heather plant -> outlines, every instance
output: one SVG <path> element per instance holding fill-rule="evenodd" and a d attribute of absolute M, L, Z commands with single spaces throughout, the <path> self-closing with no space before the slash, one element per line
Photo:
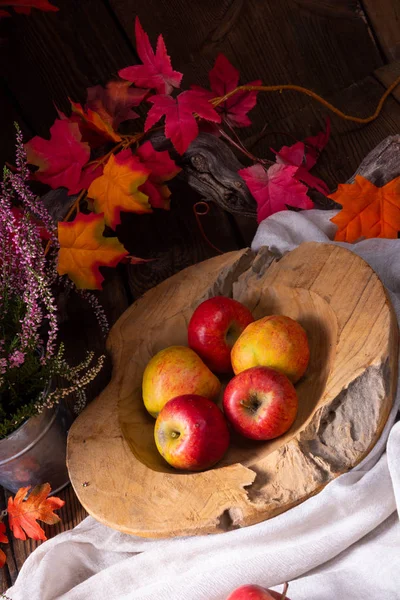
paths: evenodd
<path fill-rule="evenodd" d="M 17 130 L 16 170 L 12 172 L 5 168 L 0 191 L 0 438 L 5 437 L 21 425 L 26 419 L 51 407 L 69 394 L 74 394 L 76 401 L 75 407 L 78 412 L 85 404 L 85 387 L 99 373 L 104 361 L 103 355 L 93 364 L 94 354 L 90 351 L 79 365 L 70 366 L 64 356 L 64 345 L 58 341 L 58 324 L 55 291 L 65 284 L 70 288 L 71 282 L 57 274 L 57 257 L 59 248 L 56 225 L 40 199 L 36 198 L 27 185 L 29 175 L 21 133 Z M 96 298 L 87 292 L 83 292 L 93 309 L 104 332 L 107 327 L 106 318 Z M 62 382 L 55 387 L 50 385 L 56 378 Z"/>

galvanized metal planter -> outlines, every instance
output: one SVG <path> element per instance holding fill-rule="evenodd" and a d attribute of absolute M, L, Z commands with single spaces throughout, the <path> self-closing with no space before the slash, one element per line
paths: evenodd
<path fill-rule="evenodd" d="M 48 482 L 51 486 L 53 492 L 57 492 L 69 483 L 69 479 L 66 464 L 66 445 L 68 429 L 72 422 L 72 416 L 62 403 L 51 409 L 47 409 L 42 413 L 29 419 L 14 432 L 5 438 L 0 440 L 0 485 L 14 493 L 21 487 L 32 486 Z"/>

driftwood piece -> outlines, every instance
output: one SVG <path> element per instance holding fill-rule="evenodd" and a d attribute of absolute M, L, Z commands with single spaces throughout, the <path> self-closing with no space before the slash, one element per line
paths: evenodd
<path fill-rule="evenodd" d="M 348 181 L 348 183 L 353 183 L 356 175 L 361 175 L 380 188 L 393 179 L 400 175 L 400 135 L 394 135 L 386 138 L 371 151 L 363 160 L 356 171 Z"/>
<path fill-rule="evenodd" d="M 127 310 L 114 327 L 108 340 L 113 359 L 113 380 L 99 397 L 78 417 L 70 431 L 68 443 L 68 464 L 71 481 L 79 499 L 92 516 L 109 526 L 131 534 L 154 537 L 214 533 L 248 525 L 273 517 L 310 497 L 330 481 L 356 464 L 367 454 L 380 436 L 393 402 L 397 378 L 397 322 L 379 277 L 362 259 L 345 249 L 334 245 L 307 243 L 277 260 L 265 247 L 255 256 L 248 250 L 225 254 L 184 270 L 148 292 Z M 291 429 L 279 438 L 263 444 L 232 435 L 229 451 L 215 468 L 199 473 L 178 472 L 168 466 L 157 452 L 154 441 L 154 420 L 145 411 L 141 395 L 143 369 L 154 354 L 167 346 L 187 343 L 187 324 L 194 310 L 202 300 L 218 294 L 231 295 L 248 306 L 256 318 L 269 314 L 285 314 L 299 321 L 307 332 L 312 353 L 306 376 L 297 384 L 300 411 Z"/>

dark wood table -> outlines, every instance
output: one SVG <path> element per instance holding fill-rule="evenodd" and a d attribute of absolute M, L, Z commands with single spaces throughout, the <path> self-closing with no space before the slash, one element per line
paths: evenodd
<path fill-rule="evenodd" d="M 128 306 L 147 290 L 180 269 L 215 255 L 216 251 L 208 244 L 200 231 L 193 212 L 193 205 L 199 199 L 183 181 L 178 181 L 173 188 L 172 210 L 168 213 L 160 212 L 154 215 L 128 216 L 123 221 L 124 235 L 130 242 L 132 250 L 137 255 L 158 258 L 154 262 L 133 266 L 123 266 L 107 273 L 106 283 L 101 298 L 112 324 Z M 362 126 L 332 116 L 332 136 L 314 171 L 316 175 L 325 180 L 333 190 L 339 182 L 343 182 L 353 173 L 364 156 L 386 136 L 400 133 L 400 89 L 398 88 L 388 100 L 379 118 L 371 124 Z M 380 97 L 386 88 L 400 73 L 400 63 L 394 62 L 380 68 L 361 80 L 335 93 L 328 99 L 348 113 L 365 116 L 373 113 Z M 256 229 L 255 219 L 232 216 L 213 204 L 210 213 L 201 219 L 205 234 L 213 244 L 225 252 L 249 245 Z M 271 144 L 278 148 L 289 141 L 284 135 L 275 132 L 288 132 L 301 138 L 316 132 L 323 126 L 326 111 L 309 99 L 301 109 L 267 126 L 264 134 L 271 133 Z M 69 318 L 62 328 L 62 335 L 68 346 L 75 348 L 94 347 L 100 351 L 104 348 L 92 317 L 80 303 L 72 299 L 69 305 Z M 22 565 L 29 554 L 39 545 L 31 540 L 24 542 L 11 539 L 10 544 L 4 547 L 8 558 L 7 566 L 0 572 L 0 590 L 6 589 L 16 578 Z M 58 525 L 45 528 L 47 536 L 51 537 L 76 525 L 87 515 L 76 498 L 72 488 L 68 486 L 58 495 L 67 502 L 59 512 L 63 522 Z M 93 398 L 106 384 L 112 367 L 109 363 L 91 388 L 89 395 Z M 0 510 L 6 503 L 8 493 L 0 489 Z"/>

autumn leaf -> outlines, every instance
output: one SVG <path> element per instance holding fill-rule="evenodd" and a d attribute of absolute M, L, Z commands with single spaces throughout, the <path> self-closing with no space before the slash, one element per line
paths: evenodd
<path fill-rule="evenodd" d="M 45 484 L 36 486 L 31 492 L 26 500 L 23 500 L 31 487 L 26 487 L 20 488 L 14 498 L 10 497 L 8 500 L 7 512 L 8 514 L 9 526 L 13 534 L 17 539 L 26 540 L 27 536 L 32 539 L 37 540 L 46 540 L 45 532 L 36 521 L 39 520 L 49 524 L 55 524 L 61 520 L 53 511 L 62 507 L 66 502 L 56 497 L 47 497 L 51 491 L 51 486 L 47 483 Z"/>
<path fill-rule="evenodd" d="M 47 0 L 0 0 L 0 6 L 12 6 L 16 13 L 25 14 L 30 14 L 31 8 L 35 8 L 46 12 L 53 11 L 57 11 L 60 9 L 53 5 Z M 5 11 L 0 11 L 0 16 L 9 16 L 7 12 Z M 2 14 L 5 12 L 6 15 Z"/>
<path fill-rule="evenodd" d="M 308 209 L 313 207 L 313 203 L 307 195 L 307 187 L 296 179 L 297 167 L 278 164 L 272 165 L 267 171 L 259 164 L 238 171 L 240 176 L 244 179 L 258 206 L 257 211 L 258 222 L 279 211 L 287 210 L 287 206 L 295 207 L 303 209 Z"/>
<path fill-rule="evenodd" d="M 148 196 L 151 207 L 158 208 L 169 209 L 170 205 L 170 198 L 171 192 L 164 182 L 170 180 L 176 176 L 180 169 L 170 157 L 168 151 L 156 151 L 150 141 L 147 141 L 139 147 L 136 153 L 143 165 L 150 173 L 146 182 L 140 186 L 140 190 Z"/>
<path fill-rule="evenodd" d="M 104 214 L 88 214 L 78 213 L 74 220 L 70 222 L 58 222 L 58 235 L 60 246 L 58 261 L 58 273 L 62 275 L 67 274 L 79 289 L 101 289 L 101 285 L 104 278 L 100 272 L 99 266 L 115 267 L 128 253 L 116 237 L 103 237 L 105 225 Z"/>
<path fill-rule="evenodd" d="M 147 118 L 145 124 L 145 133 L 165 115 L 165 134 L 172 142 L 179 154 L 183 154 L 193 140 L 197 137 L 199 129 L 194 114 L 207 120 L 213 122 L 220 122 L 221 118 L 209 102 L 207 98 L 204 94 L 191 90 L 180 93 L 176 99 L 166 95 L 158 95 L 150 97 L 149 100 L 153 105 L 148 112 Z"/>
<path fill-rule="evenodd" d="M 114 131 L 111 118 L 104 120 L 101 115 L 89 108 L 84 109 L 81 105 L 70 100 L 72 111 L 72 118 L 69 120 L 75 120 L 78 124 L 82 135 L 82 139 L 88 142 L 92 147 L 104 143 L 105 140 L 110 140 L 116 142 L 121 141 L 120 135 Z"/>
<path fill-rule="evenodd" d="M 115 155 L 111 155 L 104 169 L 102 176 L 93 181 L 88 190 L 88 196 L 94 200 L 93 204 L 95 213 L 104 213 L 105 223 L 113 229 L 121 222 L 120 212 L 148 213 L 152 211 L 148 198 L 139 188 L 145 183 L 150 173 L 141 163 L 137 157 L 133 156 L 131 151 L 127 149 Z"/>
<path fill-rule="evenodd" d="M 46 140 L 38 136 L 34 137 L 25 145 L 28 163 L 40 167 L 31 177 L 46 184 L 55 189 L 62 187 L 67 188 L 70 194 L 77 191 L 82 174 L 82 169 L 89 159 L 90 155 L 90 149 L 88 144 L 81 141 L 81 133 L 77 124 L 69 121 L 57 119 L 50 130 L 50 140 Z"/>
<path fill-rule="evenodd" d="M 0 522 L 0 543 L 8 543 L 8 539 L 6 535 L 5 536 L 6 528 L 5 524 L 1 521 Z M 1 569 L 4 565 L 6 561 L 6 556 L 4 552 L 0 549 L 0 567 Z"/>
<path fill-rule="evenodd" d="M 257 100 L 257 91 L 242 91 L 237 93 L 216 108 L 217 112 L 221 113 L 226 121 L 233 127 L 245 127 L 252 124 L 247 114 L 256 104 Z M 217 57 L 213 68 L 209 73 L 210 85 L 213 92 L 218 96 L 223 96 L 234 89 L 239 85 L 239 72 L 221 52 Z M 256 80 L 247 85 L 261 85 L 261 80 Z"/>
<path fill-rule="evenodd" d="M 139 106 L 147 94 L 149 90 L 132 87 L 130 81 L 109 81 L 105 88 L 100 85 L 95 86 L 87 89 L 87 96 L 86 109 L 90 109 L 99 115 L 104 122 L 109 124 L 113 130 L 118 129 L 119 125 L 126 120 L 135 119 L 140 116 L 131 109 L 134 107 Z"/>
<path fill-rule="evenodd" d="M 152 48 L 148 36 L 144 31 L 138 17 L 136 17 L 135 24 L 135 31 L 137 52 L 143 64 L 127 67 L 120 70 L 118 74 L 121 78 L 132 82 L 138 87 L 155 89 L 158 94 L 170 94 L 174 87 L 179 89 L 183 74 L 173 70 L 170 57 L 168 56 L 163 36 L 159 35 L 155 54 Z"/>
<path fill-rule="evenodd" d="M 338 229 L 335 235 L 335 240 L 353 243 L 361 238 L 383 238 L 396 239 L 400 230 L 400 177 L 395 178 L 382 187 L 377 187 L 368 180 L 360 175 L 356 175 L 354 183 L 350 184 L 339 184 L 337 191 L 328 197 L 339 203 L 343 208 L 331 221 L 337 225 Z"/>
<path fill-rule="evenodd" d="M 308 137 L 302 142 L 300 141 L 290 146 L 284 146 L 278 151 L 280 152 L 273 151 L 276 155 L 276 162 L 280 164 L 293 165 L 302 167 L 308 171 L 315 165 L 321 152 L 328 142 L 330 135 L 330 119 L 327 117 L 325 130 L 320 132 L 315 136 Z"/>

